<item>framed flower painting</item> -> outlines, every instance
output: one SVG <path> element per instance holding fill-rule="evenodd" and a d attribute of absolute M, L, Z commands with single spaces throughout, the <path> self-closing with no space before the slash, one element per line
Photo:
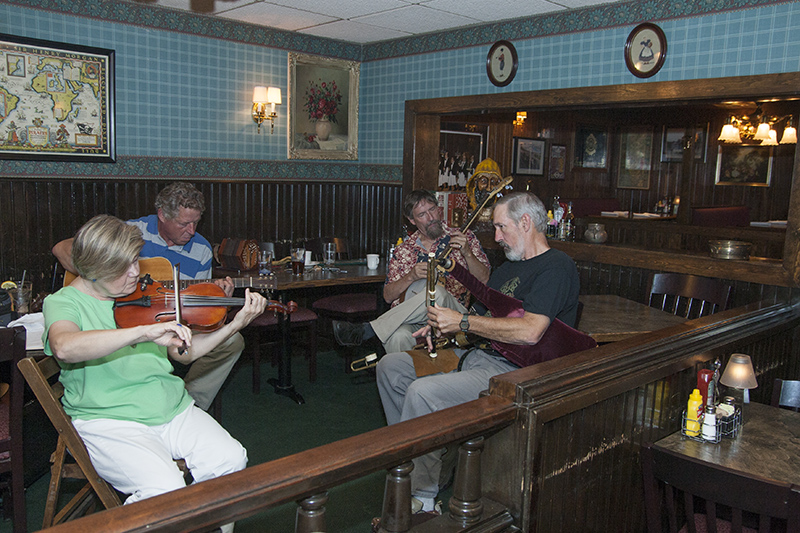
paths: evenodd
<path fill-rule="evenodd" d="M 290 52 L 288 58 L 289 87 L 288 92 L 289 122 L 288 159 L 357 160 L 360 62 L 294 53 Z"/>

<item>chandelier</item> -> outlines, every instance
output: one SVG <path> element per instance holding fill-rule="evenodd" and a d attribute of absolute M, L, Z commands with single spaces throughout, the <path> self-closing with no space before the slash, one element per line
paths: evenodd
<path fill-rule="evenodd" d="M 797 144 L 797 138 L 796 129 L 793 124 L 793 115 L 780 116 L 764 114 L 760 104 L 751 115 L 732 115 L 728 117 L 719 137 L 718 141 L 741 144 L 743 139 L 756 141 L 760 140 L 762 145 L 772 146 L 780 144 Z M 777 133 L 776 129 L 781 123 L 785 124 L 780 142 L 777 141 Z"/>

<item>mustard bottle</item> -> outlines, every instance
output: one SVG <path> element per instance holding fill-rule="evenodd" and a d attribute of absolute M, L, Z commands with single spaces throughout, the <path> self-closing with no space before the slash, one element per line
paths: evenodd
<path fill-rule="evenodd" d="M 685 422 L 685 434 L 691 437 L 695 437 L 699 435 L 701 429 L 703 400 L 701 395 L 699 389 L 695 388 L 691 394 L 688 401 Z"/>

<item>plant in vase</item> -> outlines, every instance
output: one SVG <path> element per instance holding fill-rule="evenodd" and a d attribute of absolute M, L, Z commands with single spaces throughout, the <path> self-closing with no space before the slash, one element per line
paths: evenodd
<path fill-rule="evenodd" d="M 327 140 L 331 130 L 331 123 L 337 123 L 336 116 L 342 101 L 342 95 L 335 81 L 325 82 L 320 79 L 316 82 L 310 80 L 305 92 L 306 98 L 304 106 L 309 115 L 309 119 L 316 122 L 315 127 L 318 140 Z"/>

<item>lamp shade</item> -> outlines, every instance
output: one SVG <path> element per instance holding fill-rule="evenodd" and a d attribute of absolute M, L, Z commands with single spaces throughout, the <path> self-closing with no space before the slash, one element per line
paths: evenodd
<path fill-rule="evenodd" d="M 268 92 L 266 87 L 262 86 L 257 86 L 254 88 L 253 99 L 253 103 L 268 103 Z"/>
<path fill-rule="evenodd" d="M 788 125 L 785 129 L 781 139 L 780 144 L 797 144 L 797 135 L 796 130 L 792 125 Z"/>
<path fill-rule="evenodd" d="M 277 87 L 268 87 L 266 95 L 266 102 L 274 104 L 282 104 L 281 90 Z"/>
<path fill-rule="evenodd" d="M 750 389 L 758 387 L 750 355 L 733 353 L 731 356 L 720 380 L 723 385 L 738 389 Z"/>
<path fill-rule="evenodd" d="M 721 134 L 718 140 L 723 142 L 734 143 L 738 144 L 742 142 L 740 136 L 739 130 L 734 125 L 730 124 L 725 124 L 722 129 Z"/>
<path fill-rule="evenodd" d="M 777 137 L 777 133 L 774 129 L 770 129 L 768 133 L 768 139 L 762 140 L 761 145 L 764 146 L 777 146 L 778 144 Z"/>

